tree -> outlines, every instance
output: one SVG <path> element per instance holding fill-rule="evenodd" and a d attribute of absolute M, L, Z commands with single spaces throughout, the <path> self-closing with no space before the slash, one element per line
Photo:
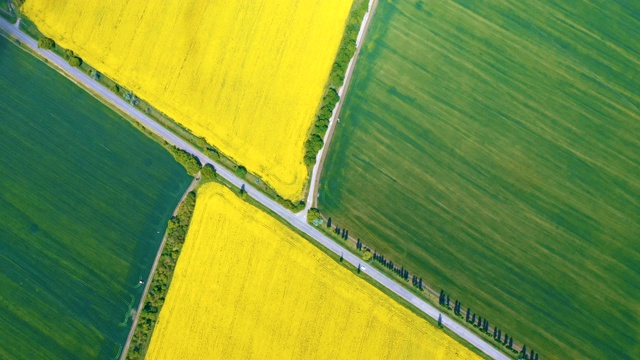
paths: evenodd
<path fill-rule="evenodd" d="M 40 37 L 38 41 L 38 47 L 46 50 L 50 50 L 54 49 L 56 44 L 55 43 L 52 39 L 45 37 Z"/>
<path fill-rule="evenodd" d="M 204 155 L 210 158 L 211 159 L 216 160 L 220 159 L 220 154 L 216 149 L 205 144 L 205 150 L 203 151 Z M 258 183 L 261 181 L 258 179 L 256 179 L 256 183 Z"/>
<path fill-rule="evenodd" d="M 340 261 L 341 262 L 343 262 L 344 258 L 343 260 L 343 255 L 341 252 Z"/>
<path fill-rule="evenodd" d="M 468 308 L 466 312 L 466 322 L 469 322 L 470 318 L 470 308 Z"/>
<path fill-rule="evenodd" d="M 191 154 L 181 149 L 174 146 L 170 146 L 169 150 L 176 160 L 178 162 L 184 166 L 188 174 L 192 176 L 196 174 L 201 170 L 202 166 L 198 158 Z"/>
<path fill-rule="evenodd" d="M 240 165 L 235 169 L 235 173 L 239 178 L 243 179 L 245 178 L 247 174 L 247 170 L 244 166 Z"/>
<path fill-rule="evenodd" d="M 201 179 L 204 181 L 209 181 L 213 180 L 217 178 L 217 174 L 216 170 L 214 166 L 210 164 L 204 164 L 206 165 L 202 167 L 201 172 Z"/>
<path fill-rule="evenodd" d="M 76 56 L 73 56 L 69 58 L 69 64 L 74 67 L 79 67 L 82 63 L 82 61 L 80 57 Z"/>
<path fill-rule="evenodd" d="M 307 214 L 307 218 L 308 222 L 312 223 L 317 226 L 316 224 L 320 224 L 322 220 L 322 216 L 320 214 L 319 210 L 316 208 L 310 208 Z"/>
<path fill-rule="evenodd" d="M 534 360 L 534 350 L 532 349 L 530 350 L 530 354 L 529 358 L 532 360 Z"/>
<path fill-rule="evenodd" d="M 440 305 L 444 305 L 445 301 L 445 294 L 443 290 L 441 290 L 439 299 L 439 303 Z"/>
<path fill-rule="evenodd" d="M 511 349 L 513 346 L 513 337 L 510 337 L 509 339 L 509 343 L 508 347 Z"/>
<path fill-rule="evenodd" d="M 327 227 L 330 228 L 331 228 L 331 224 L 332 220 L 330 216 L 327 220 Z"/>
<path fill-rule="evenodd" d="M 521 355 L 526 358 L 526 356 L 527 350 L 526 345 L 523 345 L 521 352 Z"/>
<path fill-rule="evenodd" d="M 306 151 L 304 159 L 305 164 L 308 166 L 315 164 L 316 158 L 318 152 L 324 145 L 322 137 L 317 134 L 312 134 L 309 138 L 305 143 Z"/>
<path fill-rule="evenodd" d="M 361 266 L 362 265 L 358 264 L 357 273 L 359 274 L 361 271 Z"/>
<path fill-rule="evenodd" d="M 438 321 L 438 326 L 441 327 L 442 327 L 442 318 L 441 314 L 439 314 Z"/>
<path fill-rule="evenodd" d="M 247 198 L 247 194 L 245 186 L 245 184 L 242 184 L 239 192 L 240 196 L 242 199 L 246 199 Z"/>

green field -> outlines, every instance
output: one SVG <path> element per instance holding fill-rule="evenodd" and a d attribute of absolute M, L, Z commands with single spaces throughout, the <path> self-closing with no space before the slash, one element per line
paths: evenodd
<path fill-rule="evenodd" d="M 426 279 L 437 290 L 443 289 L 471 309 L 545 358 L 640 359 L 640 17 L 640 1 L 621 1 L 404 1 L 380 2 L 361 54 L 321 179 L 319 206 L 323 214 L 380 253 Z"/>
<path fill-rule="evenodd" d="M 126 314 L 139 302 L 143 289 L 138 283 L 140 278 L 146 279 L 171 214 L 191 179 L 162 147 L 148 138 L 121 117 L 42 62 L 0 36 L 0 199 L 0 359 L 110 359 L 117 355 L 132 325 Z"/>
<path fill-rule="evenodd" d="M 16 19 L 9 11 L 9 7 L 8 4 L 6 0 L 0 0 L 0 17 L 4 18 L 9 21 L 13 23 L 17 20 Z"/>

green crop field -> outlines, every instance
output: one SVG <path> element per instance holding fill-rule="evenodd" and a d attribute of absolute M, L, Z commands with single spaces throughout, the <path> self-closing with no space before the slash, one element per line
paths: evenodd
<path fill-rule="evenodd" d="M 0 202 L 0 359 L 112 359 L 118 354 L 130 330 L 131 319 L 126 316 L 139 302 L 144 287 L 138 285 L 139 279 L 147 277 L 171 213 L 191 180 L 167 151 L 144 135 L 125 120 L 42 62 L 0 36 Z"/>
<path fill-rule="evenodd" d="M 640 1 L 599 1 L 399 1 L 381 1 L 361 54 L 321 179 L 319 206 L 323 214 L 377 251 L 426 279 L 437 291 L 442 289 L 494 325 L 540 353 L 540 358 L 640 359 L 640 16 Z"/>

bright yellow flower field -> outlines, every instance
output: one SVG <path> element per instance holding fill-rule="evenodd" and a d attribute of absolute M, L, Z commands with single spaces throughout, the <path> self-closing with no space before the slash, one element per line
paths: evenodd
<path fill-rule="evenodd" d="M 168 295 L 153 335 L 147 359 L 336 359 L 377 358 L 400 359 L 477 359 L 477 355 L 346 269 L 269 215 L 246 203 L 221 184 L 207 184 L 199 190 L 192 224 L 180 257 Z"/>
<path fill-rule="evenodd" d="M 270 0 L 192 1 L 171 0 L 153 1 L 103 0 L 28 0 L 22 10 L 44 33 L 66 48 L 70 48 L 95 68 L 117 81 L 199 136 L 203 136 L 214 146 L 260 176 L 286 199 L 300 199 L 308 174 L 303 162 L 304 144 L 318 107 L 340 42 L 351 5 L 351 0 Z"/>

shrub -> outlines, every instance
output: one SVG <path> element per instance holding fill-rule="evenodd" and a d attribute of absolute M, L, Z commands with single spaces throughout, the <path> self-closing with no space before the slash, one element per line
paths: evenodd
<path fill-rule="evenodd" d="M 47 50 L 51 50 L 55 48 L 55 43 L 52 39 L 44 37 L 41 37 L 38 41 L 38 47 Z"/>
<path fill-rule="evenodd" d="M 216 149 L 209 147 L 204 151 L 205 155 L 211 159 L 216 160 L 217 160 L 220 158 L 220 154 L 219 153 Z"/>
<path fill-rule="evenodd" d="M 170 146 L 169 150 L 176 160 L 184 166 L 188 174 L 192 176 L 196 174 L 201 170 L 202 166 L 198 158 L 191 154 L 185 151 L 174 146 Z"/>
<path fill-rule="evenodd" d="M 243 179 L 246 177 L 247 173 L 247 171 L 245 167 L 240 165 L 235 170 L 235 174 L 239 177 Z"/>
<path fill-rule="evenodd" d="M 217 178 L 217 173 L 215 167 L 210 164 L 207 164 L 201 168 L 201 177 L 202 181 L 209 181 L 213 180 Z"/>
<path fill-rule="evenodd" d="M 73 56 L 69 58 L 69 64 L 74 67 L 79 67 L 82 63 L 82 59 L 76 56 Z"/>
<path fill-rule="evenodd" d="M 307 221 L 315 226 L 318 226 L 324 222 L 321 215 L 320 214 L 319 210 L 316 208 L 310 208 L 307 214 Z"/>

